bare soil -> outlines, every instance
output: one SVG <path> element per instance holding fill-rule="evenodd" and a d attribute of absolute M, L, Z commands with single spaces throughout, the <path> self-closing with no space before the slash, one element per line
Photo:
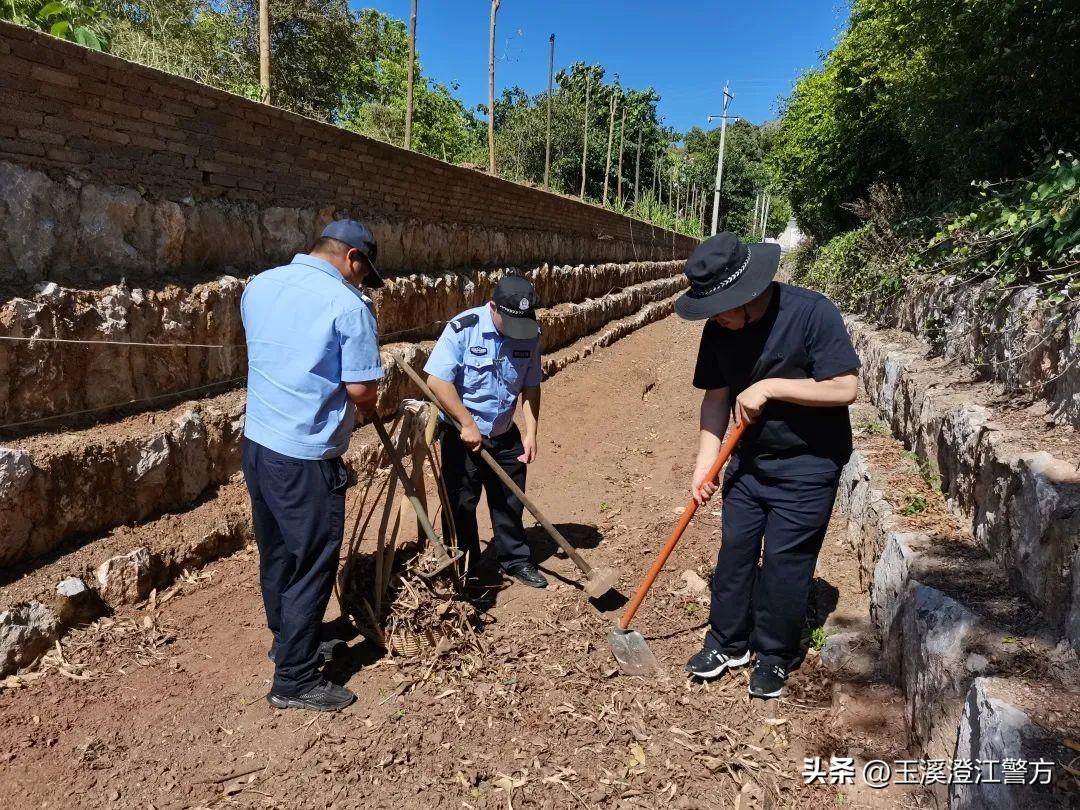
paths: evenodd
<path fill-rule="evenodd" d="M 894 791 L 841 795 L 832 786 L 803 785 L 802 757 L 834 754 L 894 760 L 904 752 L 902 712 L 894 690 L 878 684 L 832 684 L 812 649 L 780 701 L 749 701 L 745 670 L 709 685 L 687 681 L 681 666 L 699 646 L 707 619 L 707 596 L 687 590 L 681 573 L 691 569 L 708 580 L 719 539 L 719 503 L 699 512 L 635 621 L 667 671 L 657 680 L 618 675 L 605 640 L 623 600 L 592 603 L 579 588 L 575 571 L 534 526 L 529 532 L 553 586 L 542 592 L 507 583 L 483 615 L 482 653 L 419 661 L 393 658 L 354 635 L 328 672 L 358 694 L 357 704 L 337 715 L 273 711 L 263 699 L 272 676 L 254 552 L 250 547 L 182 580 L 162 599 L 120 613 L 67 637 L 44 675 L 21 689 L 0 691 L 0 794 L 9 807 L 254 807 L 540 808 L 911 807 L 921 797 Z M 698 328 L 668 317 L 569 367 L 545 386 L 540 457 L 529 473 L 529 492 L 593 563 L 617 568 L 624 597 L 632 594 L 685 502 L 696 441 L 697 394 L 690 385 Z M 865 621 L 866 609 L 841 519 L 835 520 L 820 560 L 808 630 L 834 615 L 841 623 Z M 335 637 L 345 631 L 332 603 L 326 633 Z"/>

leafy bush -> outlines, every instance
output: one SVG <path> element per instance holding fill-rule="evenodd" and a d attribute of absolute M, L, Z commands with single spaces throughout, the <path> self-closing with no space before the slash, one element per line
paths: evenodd
<path fill-rule="evenodd" d="M 86 0 L 49 0 L 45 2 L 38 0 L 7 0 L 0 5 L 0 18 L 28 27 L 38 29 L 96 50 L 107 50 L 109 42 L 109 22 L 97 4 Z"/>
<path fill-rule="evenodd" d="M 1033 175 L 1018 181 L 996 184 L 980 183 L 980 202 L 968 213 L 951 218 L 931 240 L 924 258 L 930 260 L 930 269 L 959 275 L 969 279 L 994 279 L 1003 291 L 1021 285 L 1035 284 L 1044 288 L 1048 303 L 1080 300 L 1080 160 L 1072 153 L 1060 152 L 1047 158 Z"/>
<path fill-rule="evenodd" d="M 1075 104 L 1075 77 L 1080 74 L 1080 18 L 1071 2 L 1049 0 L 853 0 L 849 27 L 820 69 L 800 79 L 787 103 L 771 161 L 790 196 L 800 226 L 821 241 L 858 225 L 851 206 L 876 183 L 901 184 L 910 198 L 957 199 L 973 178 L 999 179 L 1030 171 L 1033 156 L 1043 153 L 1046 144 L 1072 144 L 1080 130 L 1080 105 Z"/>

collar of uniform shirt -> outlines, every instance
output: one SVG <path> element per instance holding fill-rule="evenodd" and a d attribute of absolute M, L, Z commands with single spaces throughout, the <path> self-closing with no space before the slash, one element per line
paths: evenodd
<path fill-rule="evenodd" d="M 493 334 L 499 337 L 504 337 L 498 330 L 495 325 L 492 316 L 491 310 L 489 305 L 485 304 L 482 308 L 479 325 L 483 334 Z"/>
<path fill-rule="evenodd" d="M 322 259 L 303 253 L 299 253 L 294 256 L 292 264 L 300 264 L 314 268 L 332 277 L 341 280 L 345 279 L 338 270 L 334 266 Z"/>
<path fill-rule="evenodd" d="M 313 268 L 336 279 L 341 282 L 349 289 L 359 296 L 367 305 L 373 306 L 373 302 L 363 291 L 358 289 L 349 283 L 334 266 L 322 259 L 303 253 L 299 253 L 294 256 L 292 264 L 299 264 Z"/>

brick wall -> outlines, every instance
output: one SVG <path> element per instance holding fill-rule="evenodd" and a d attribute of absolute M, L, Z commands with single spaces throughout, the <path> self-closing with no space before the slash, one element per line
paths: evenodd
<path fill-rule="evenodd" d="M 9 24 L 0 24 L 0 160 L 45 172 L 55 179 L 64 174 L 99 184 L 134 188 L 160 199 L 237 201 L 256 205 L 347 210 L 371 219 L 400 223 L 432 223 L 505 232 L 540 232 L 574 240 L 580 253 L 583 237 L 596 243 L 592 254 L 575 257 L 580 261 L 612 259 L 612 246 L 631 246 L 641 259 L 683 257 L 696 241 L 594 206 L 455 166 L 252 101 Z M 542 255 L 529 256 L 488 257 L 492 262 L 548 259 Z M 527 252 L 543 252 L 542 243 L 533 239 Z"/>

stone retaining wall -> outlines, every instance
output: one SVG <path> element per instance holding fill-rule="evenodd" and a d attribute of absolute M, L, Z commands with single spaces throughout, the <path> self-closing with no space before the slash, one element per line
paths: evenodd
<path fill-rule="evenodd" d="M 0 87 L 5 109 L 0 134 L 0 283 L 19 284 L 47 280 L 79 283 L 221 270 L 229 266 L 248 272 L 280 261 L 309 241 L 327 220 L 346 213 L 370 221 L 380 244 L 380 265 L 388 271 L 415 271 L 552 262 L 588 262 L 675 259 L 686 256 L 697 241 L 590 204 L 453 165 L 8 23 L 0 23 Z"/>
<path fill-rule="evenodd" d="M 227 276 L 194 285 L 171 284 L 158 288 L 118 284 L 99 290 L 68 288 L 50 282 L 33 296 L 12 298 L 0 305 L 0 336 L 59 338 L 69 340 L 223 345 L 228 348 L 195 347 L 171 349 L 137 346 L 8 341 L 0 340 L 0 424 L 28 420 L 169 394 L 240 377 L 246 373 L 246 356 L 239 304 L 246 280 Z M 374 295 L 383 340 L 419 340 L 437 337 L 448 317 L 489 300 L 495 285 L 507 269 L 460 274 L 414 275 L 392 280 Z M 530 278 L 536 287 L 541 305 L 552 308 L 544 346 L 565 345 L 565 336 L 559 340 L 560 303 L 577 304 L 636 289 L 637 300 L 645 300 L 659 289 L 661 297 L 683 286 L 681 262 L 638 262 L 627 264 L 547 266 L 517 272 Z M 614 297 L 606 306 L 626 307 Z M 593 310 L 603 317 L 603 307 Z"/>
<path fill-rule="evenodd" d="M 970 386 L 948 385 L 947 368 L 925 359 L 926 347 L 910 335 L 896 332 L 880 333 L 854 317 L 847 322 L 863 364 L 862 378 L 870 398 L 896 435 L 940 476 L 942 488 L 956 512 L 970 522 L 973 535 L 1008 573 L 1011 583 L 1034 603 L 1048 622 L 1080 649 L 1080 473 L 1075 466 L 1027 444 L 1022 433 L 995 424 L 993 409 L 979 402 Z"/>
<path fill-rule="evenodd" d="M 1026 399 L 1034 393 L 1050 402 L 1051 416 L 1056 422 L 1080 427 L 1080 306 L 1065 307 L 1048 303 L 1037 287 L 1022 288 L 1006 292 L 1000 304 L 991 303 L 1000 295 L 993 282 L 971 283 L 950 276 L 926 275 L 909 278 L 904 290 L 886 311 L 885 324 L 913 333 L 927 342 L 932 351 L 975 368 L 982 378 L 1000 383 L 1006 392 Z"/>
<path fill-rule="evenodd" d="M 72 535 L 95 532 L 189 504 L 209 486 L 224 482 L 239 466 L 239 443 L 243 428 L 244 394 L 237 391 L 192 403 L 184 403 L 168 411 L 129 417 L 106 428 L 96 427 L 55 436 L 46 435 L 14 442 L 0 451 L 0 564 L 9 564 L 48 552 Z M 588 336 L 603 346 L 613 332 L 619 336 L 671 311 L 671 298 L 681 287 L 680 279 L 660 279 L 600 298 L 541 311 L 545 371 L 549 374 L 566 364 L 566 356 L 550 356 L 555 351 Z M 433 343 L 386 345 L 383 358 L 386 376 L 380 388 L 379 412 L 385 416 L 394 412 L 403 398 L 417 395 L 405 375 L 393 365 L 388 353 L 399 354 L 419 370 L 427 358 Z"/>

